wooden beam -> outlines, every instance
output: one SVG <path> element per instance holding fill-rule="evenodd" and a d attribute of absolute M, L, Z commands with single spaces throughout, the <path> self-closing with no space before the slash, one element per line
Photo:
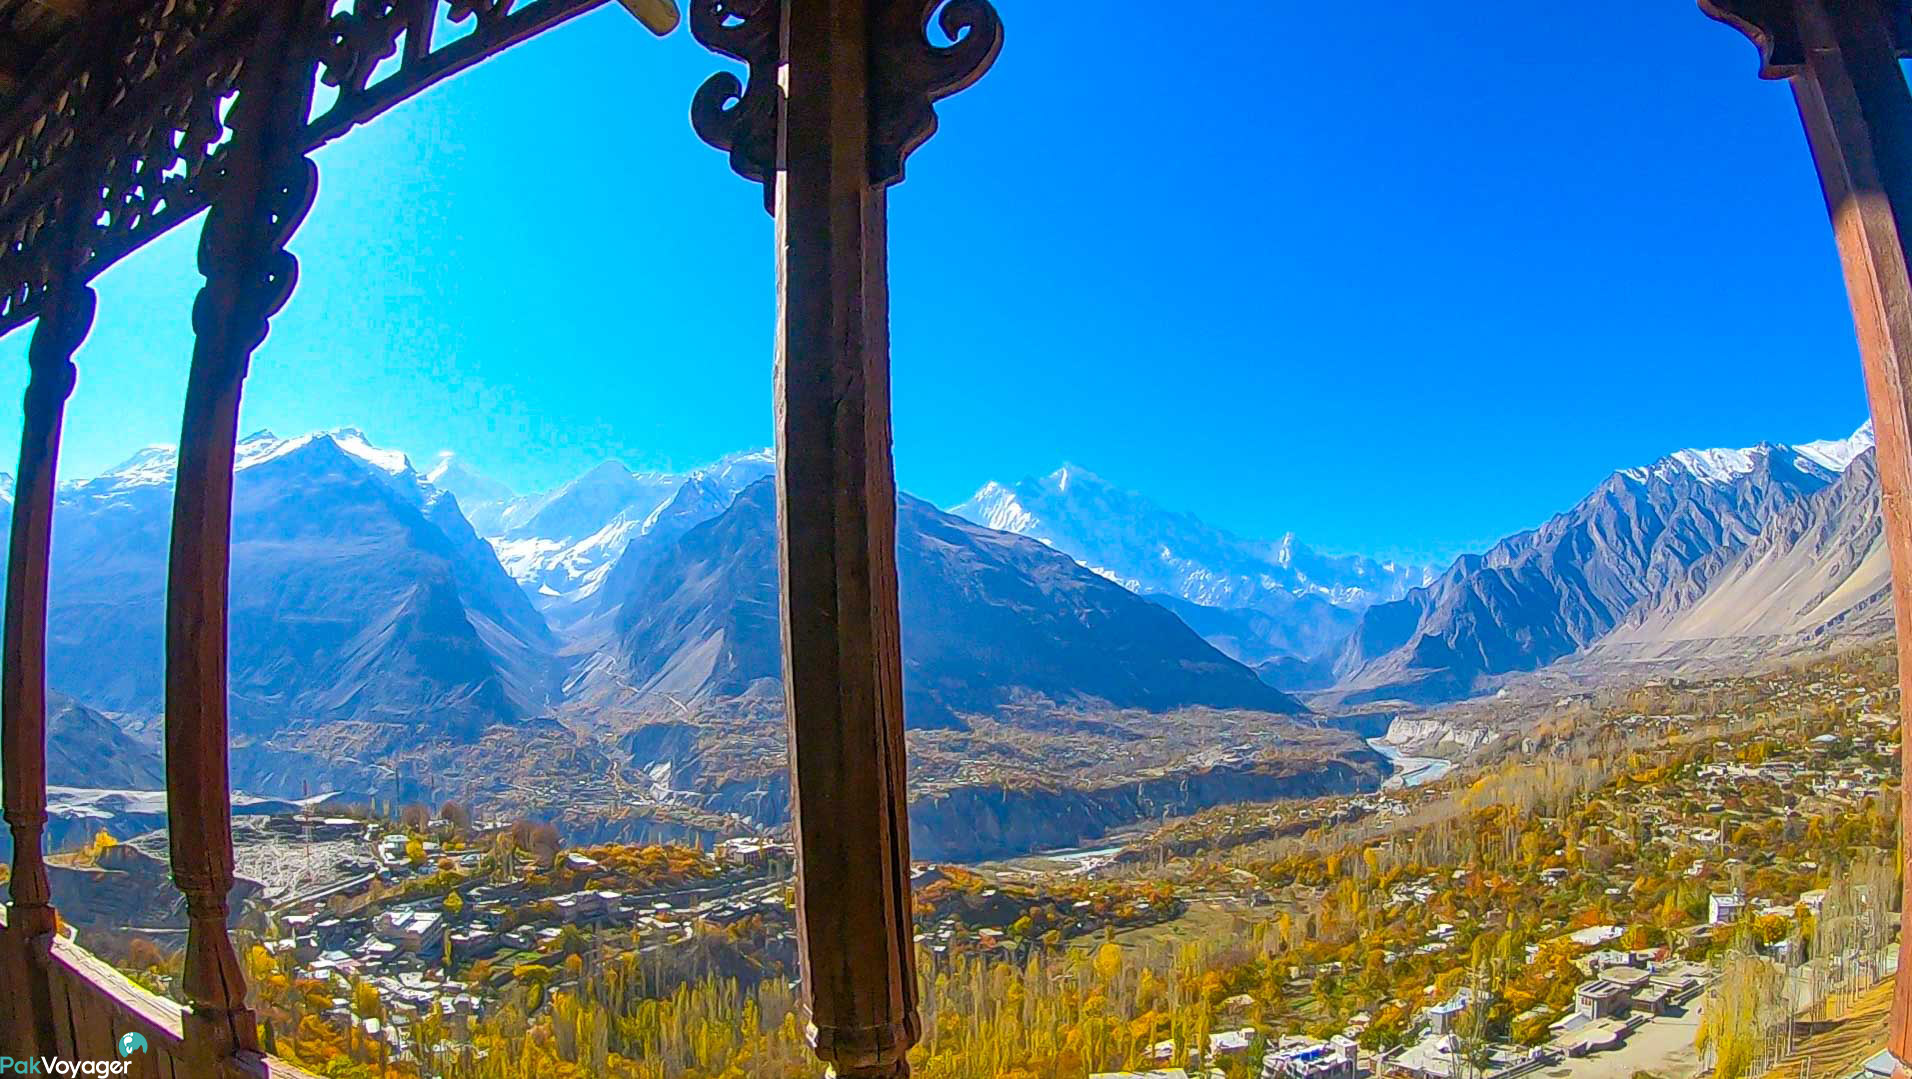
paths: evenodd
<path fill-rule="evenodd" d="M 869 0 L 789 0 L 783 7 L 787 86 L 780 127 L 776 212 L 779 302 L 776 406 L 783 646 L 793 810 L 798 848 L 797 890 L 804 1011 L 816 1052 L 843 1077 L 906 1076 L 905 1054 L 919 1037 L 912 938 L 890 416 L 886 192 L 869 171 Z"/>
<path fill-rule="evenodd" d="M 188 934 L 181 987 L 189 1009 L 186 1040 L 206 1055 L 208 1068 L 222 1068 L 239 1053 L 259 1050 L 255 1018 L 246 1006 L 244 978 L 227 931 L 228 895 L 234 882 L 228 763 L 228 593 L 231 503 L 240 391 L 252 354 L 266 336 L 268 321 L 290 298 L 298 263 L 284 247 L 311 207 L 318 178 L 299 141 L 315 81 L 316 62 L 300 47 L 326 13 L 324 0 L 273 0 L 231 112 L 227 172 L 207 217 L 199 250 L 199 267 L 206 280 L 193 311 L 195 335 L 178 458 L 167 597 L 165 742 L 171 864 L 175 882 L 187 898 Z"/>
<path fill-rule="evenodd" d="M 1791 81 L 1822 183 L 1854 317 L 1876 437 L 1884 526 L 1892 562 L 1902 700 L 1912 701 L 1912 279 L 1907 278 L 1906 229 L 1912 226 L 1912 100 L 1894 48 L 1890 14 L 1882 0 L 1796 0 L 1797 30 L 1805 60 Z M 1902 916 L 1899 967 L 1888 1044 L 1904 1077 L 1912 1042 L 1912 906 Z M 1901 784 L 1901 817 L 1912 821 L 1912 784 Z M 1902 766 L 1912 765 L 1912 743 L 1902 736 Z M 1912 859 L 1902 859 L 1908 879 L 1912 881 Z"/>
<path fill-rule="evenodd" d="M 620 0 L 621 5 L 646 28 L 660 37 L 671 33 L 680 22 L 681 16 L 675 0 Z"/>

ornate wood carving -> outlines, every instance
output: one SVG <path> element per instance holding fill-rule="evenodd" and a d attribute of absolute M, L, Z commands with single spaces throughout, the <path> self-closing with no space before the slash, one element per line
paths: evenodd
<path fill-rule="evenodd" d="M 992 66 L 1002 47 L 1004 36 L 1001 19 L 988 0 L 889 0 L 872 5 L 876 24 L 872 38 L 870 167 L 872 182 L 883 184 L 902 182 L 906 157 L 931 137 L 938 126 L 933 103 L 973 85 Z M 932 43 L 930 26 L 936 25 L 950 44 Z"/>
<path fill-rule="evenodd" d="M 784 681 L 797 849 L 798 942 L 804 980 L 800 1003 L 815 1052 L 841 1077 L 899 1079 L 908 1075 L 907 1051 L 919 1037 L 912 937 L 900 638 L 894 544 L 896 499 L 891 452 L 887 259 L 887 186 L 901 180 L 905 158 L 935 132 L 934 102 L 980 79 L 1001 50 L 1002 26 L 988 0 L 692 0 L 691 31 L 706 47 L 747 64 L 747 82 L 726 71 L 708 78 L 692 99 L 692 124 L 706 142 L 729 153 L 733 170 L 759 183 L 776 218 L 779 286 L 777 360 L 778 512 Z M 932 20 L 949 43 L 930 40 Z"/>
<path fill-rule="evenodd" d="M 938 123 L 933 103 L 975 84 L 1000 54 L 1004 38 L 1002 23 L 990 0 L 870 0 L 857 6 L 862 23 L 858 37 L 867 53 L 867 91 L 864 101 L 868 131 L 868 181 L 881 186 L 902 182 L 906 158 L 933 135 Z M 709 49 L 747 64 L 747 81 L 723 71 L 706 80 L 692 100 L 692 126 L 707 143 L 729 153 L 734 171 L 766 186 L 766 207 L 774 209 L 773 177 L 777 168 L 777 126 L 781 97 L 779 71 L 789 59 L 781 47 L 783 22 L 790 17 L 791 0 L 693 0 L 690 15 L 692 34 Z M 932 40 L 932 26 L 948 43 Z"/>
<path fill-rule="evenodd" d="M 86 227 L 84 273 L 89 279 L 160 234 L 209 207 L 227 170 L 221 162 L 232 137 L 228 107 L 244 78 L 243 67 L 263 29 L 261 14 L 269 5 L 245 0 L 150 0 L 128 17 L 122 46 L 111 61 L 102 65 L 75 46 L 41 64 L 47 76 L 0 119 L 0 334 L 25 324 L 39 313 L 50 271 L 39 233 L 59 214 L 62 192 L 45 179 L 76 146 L 76 103 L 95 78 L 111 83 L 96 115 L 89 123 L 89 139 L 105 147 L 91 153 L 105 197 L 104 211 Z M 300 30 L 295 52 L 320 58 L 325 83 L 338 91 L 321 115 L 300 117 L 299 143 L 309 152 L 445 78 L 601 4 L 602 0 L 340 0 L 338 10 Z M 433 38 L 441 17 L 461 32 L 442 42 Z M 668 28 L 668 21 L 654 16 L 646 24 Z M 379 63 L 396 58 L 386 74 Z"/>
<path fill-rule="evenodd" d="M 311 120 L 306 147 L 312 150 L 418 92 L 507 48 L 600 5 L 606 0 L 412 0 L 351 0 L 327 20 L 321 46 L 323 82 L 338 89 L 337 99 Z M 439 45 L 433 37 L 440 10 L 452 25 L 471 23 L 470 31 Z M 396 57 L 399 63 L 388 76 L 372 81 L 381 62 Z"/>
<path fill-rule="evenodd" d="M 48 65 L 47 89 L 18 104 L 0 127 L 0 333 L 35 318 L 44 292 L 46 264 L 38 235 L 65 195 L 51 179 L 65 158 L 82 152 L 104 197 L 104 206 L 81 226 L 82 272 L 87 279 L 165 229 L 205 207 L 200 181 L 212 149 L 226 138 L 219 116 L 220 102 L 233 92 L 242 44 L 258 25 L 258 6 L 235 0 L 174 0 L 139 9 L 118 28 L 114 49 L 103 56 L 90 54 L 78 43 Z M 92 92 L 82 141 L 74 102 Z"/>
<path fill-rule="evenodd" d="M 774 178 L 777 165 L 777 130 L 781 96 L 777 72 L 780 61 L 783 0 L 692 0 L 688 19 L 693 36 L 708 49 L 747 64 L 748 78 L 743 83 L 731 72 L 715 73 L 700 86 L 692 101 L 691 120 L 695 132 L 711 146 L 729 153 L 733 171 L 765 186 L 766 208 L 774 211 Z"/>
<path fill-rule="evenodd" d="M 82 65 L 70 70 L 61 87 L 47 96 L 39 123 L 16 126 L 0 136 L 0 206 L 21 205 L 22 211 L 0 216 L 0 302 L 0 322 L 10 326 L 23 324 L 34 316 L 47 291 L 65 244 L 52 236 L 54 223 L 66 217 L 68 186 L 57 179 L 68 171 L 61 167 L 62 158 L 72 150 L 78 137 L 78 118 L 82 101 L 98 98 L 89 93 L 95 74 Z"/>
<path fill-rule="evenodd" d="M 4 683 L 0 691 L 0 745 L 5 759 L 5 816 L 14 844 L 8 927 L 28 938 L 53 931 L 54 917 L 41 846 L 46 813 L 45 770 L 45 678 L 47 579 L 57 457 L 64 405 L 75 384 L 76 370 L 70 358 L 91 328 L 96 302 L 94 291 L 70 275 L 55 286 L 55 297 L 38 323 L 29 351 L 30 378 L 24 399 L 24 425 L 11 531 L 6 594 Z"/>
<path fill-rule="evenodd" d="M 111 85 L 102 74 L 119 39 L 111 28 L 101 27 L 87 39 L 87 76 L 71 84 L 61 103 L 65 131 L 43 148 L 62 147 L 46 164 L 51 193 L 43 219 L 31 223 L 31 241 L 1 254 L 28 261 L 39 294 L 25 299 L 41 312 L 28 353 L 30 376 L 23 403 L 23 425 L 6 578 L 4 646 L 7 659 L 0 677 L 0 757 L 4 757 L 4 812 L 14 846 L 6 933 L 15 946 L 9 959 L 21 965 L 16 991 L 30 1003 L 35 1022 L 20 1044 L 51 1050 L 53 1033 L 47 958 L 56 925 L 43 851 L 46 810 L 46 641 L 50 541 L 63 410 L 77 379 L 72 357 L 92 326 L 97 298 L 83 276 L 88 220 L 98 212 L 99 194 L 94 178 L 97 145 L 88 137 Z"/>
<path fill-rule="evenodd" d="M 798 939 L 803 977 L 801 1004 L 812 1046 L 836 1075 L 883 1079 L 908 1076 L 907 1051 L 920 1037 L 912 938 L 902 673 L 895 556 L 896 498 L 891 451 L 886 188 L 900 177 L 902 159 L 934 129 L 930 101 L 975 79 L 1000 47 L 1000 29 L 982 1 L 950 6 L 944 26 L 962 36 L 947 54 L 919 46 L 929 8 L 880 1 L 702 0 L 692 8 L 692 29 L 704 43 L 751 65 L 750 85 L 723 74 L 706 81 L 692 110 L 700 134 L 731 153 L 737 171 L 765 183 L 776 215 L 779 284 L 776 413 L 783 670 L 797 848 Z"/>
<path fill-rule="evenodd" d="M 187 390 L 173 516 L 167 602 L 166 763 L 171 858 L 174 880 L 187 899 L 188 935 L 182 986 L 198 1036 L 188 1038 L 219 1059 L 258 1047 L 254 1020 L 246 1008 L 243 976 L 227 932 L 228 894 L 234 881 L 227 752 L 227 608 L 232 480 L 240 389 L 252 352 L 265 339 L 269 319 L 289 300 L 298 265 L 285 246 L 308 211 L 316 192 L 316 168 L 304 152 L 303 133 L 317 72 L 316 31 L 326 13 L 325 0 L 272 0 L 240 72 L 237 96 L 230 108 L 231 141 L 213 166 L 220 172 L 199 250 L 199 268 L 207 280 L 193 308 L 195 343 Z"/>

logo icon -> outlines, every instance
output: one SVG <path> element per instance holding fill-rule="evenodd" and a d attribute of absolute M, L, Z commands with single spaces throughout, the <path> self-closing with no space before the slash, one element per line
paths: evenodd
<path fill-rule="evenodd" d="M 144 1053 L 148 1051 L 148 1045 L 146 1037 L 140 1032 L 127 1032 L 121 1036 L 118 1042 L 118 1051 L 122 1058 L 131 1056 L 134 1051 Z"/>

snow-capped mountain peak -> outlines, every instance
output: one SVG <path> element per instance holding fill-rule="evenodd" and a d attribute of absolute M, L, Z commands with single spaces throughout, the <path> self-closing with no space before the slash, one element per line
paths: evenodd
<path fill-rule="evenodd" d="M 542 602 L 581 600 L 593 594 L 604 582 L 609 570 L 634 539 L 649 534 L 681 490 L 694 481 L 716 493 L 709 514 L 720 513 L 743 487 L 775 472 L 774 453 L 768 449 L 732 454 L 705 466 L 682 473 L 662 471 L 635 472 L 616 460 L 602 462 L 568 483 L 553 490 L 486 504 L 465 505 L 475 527 L 489 538 L 506 570 Z"/>
<path fill-rule="evenodd" d="M 1079 487 L 1084 486 L 1106 487 L 1107 485 L 1100 477 L 1086 469 L 1071 463 L 1066 462 L 1047 478 L 1047 484 L 1059 493 L 1068 493 L 1072 483 Z"/>
<path fill-rule="evenodd" d="M 1722 449 L 1682 450 L 1670 455 L 1669 460 L 1672 464 L 1704 481 L 1716 483 L 1729 483 L 1741 476 L 1749 474 L 1756 469 L 1756 449 Z"/>
<path fill-rule="evenodd" d="M 452 451 L 444 451 L 437 456 L 432 467 L 423 476 L 424 482 L 455 497 L 480 532 L 488 531 L 479 518 L 486 512 L 516 498 L 515 492 L 505 484 L 474 470 Z"/>
<path fill-rule="evenodd" d="M 991 480 L 976 492 L 968 502 L 952 511 L 971 520 L 998 531 L 1013 532 L 1042 540 L 1040 522 L 1021 503 L 1012 489 Z"/>
<path fill-rule="evenodd" d="M 1847 439 L 1817 441 L 1789 446 L 1765 443 L 1742 449 L 1686 449 L 1675 452 L 1650 465 L 1622 470 L 1619 475 L 1634 481 L 1669 480 L 1685 475 L 1715 486 L 1728 486 L 1757 470 L 1762 462 L 1780 453 L 1797 464 L 1824 470 L 1827 480 L 1843 472 L 1852 461 L 1874 444 L 1872 425 L 1868 420 Z"/>
<path fill-rule="evenodd" d="M 143 486 L 153 484 L 168 484 L 172 482 L 177 460 L 176 448 L 168 444 L 153 444 L 143 448 L 124 461 L 103 473 L 97 478 L 111 481 L 122 486 Z M 76 481 L 68 481 L 65 487 Z"/>
<path fill-rule="evenodd" d="M 1354 612 L 1374 602 L 1394 598 L 1420 582 L 1426 573 L 1383 566 L 1364 558 L 1327 555 L 1304 546 L 1291 533 L 1272 541 L 1244 540 L 1185 513 L 1169 510 L 1072 463 L 1045 475 L 1012 484 L 989 482 L 950 512 L 990 528 L 1029 536 L 1072 556 L 1085 568 L 1143 594 L 1162 594 L 1200 606 L 1245 611 L 1293 625 L 1302 649 L 1325 647 Z"/>
<path fill-rule="evenodd" d="M 1873 422 L 1869 419 L 1846 439 L 1817 441 L 1803 444 L 1794 447 L 1799 453 L 1835 472 L 1842 472 L 1860 455 L 1875 445 Z"/>
<path fill-rule="evenodd" d="M 381 471 L 395 477 L 413 475 L 415 471 L 408 457 L 400 451 L 382 449 L 371 444 L 361 430 L 353 427 L 342 427 L 326 433 L 322 437 L 328 437 L 346 453 L 363 461 Z"/>

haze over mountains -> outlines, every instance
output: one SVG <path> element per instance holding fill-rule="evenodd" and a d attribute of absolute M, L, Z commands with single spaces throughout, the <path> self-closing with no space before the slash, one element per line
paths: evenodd
<path fill-rule="evenodd" d="M 903 496 L 898 526 L 908 715 L 912 728 L 950 732 L 1006 716 L 1051 727 L 1108 710 L 1168 715 L 1195 708 L 1281 719 L 1309 710 L 1285 689 L 1306 689 L 1320 713 L 1439 701 L 1490 690 L 1500 679 L 1564 659 L 1627 664 L 1809 646 L 1833 636 L 1890 630 L 1870 428 L 1838 442 L 1683 452 L 1615 474 L 1563 514 L 1441 571 L 1318 552 L 1292 537 L 1242 539 L 1070 466 L 1017 484 L 989 483 L 951 513 Z M 760 716 L 780 709 L 772 455 L 745 452 L 685 473 L 637 473 L 611 461 L 553 491 L 520 496 L 447 455 L 421 474 L 408 459 L 348 429 L 287 439 L 262 432 L 242 440 L 235 486 L 232 675 L 235 775 L 257 793 L 296 794 L 305 781 L 374 785 L 387 758 L 429 741 L 471 745 L 506 730 L 538 737 L 605 717 Z M 101 779 L 131 786 L 155 780 L 173 451 L 154 446 L 101 476 L 62 485 L 55 531 L 49 667 L 53 687 L 73 697 L 55 712 L 55 734 L 83 751 L 54 759 L 55 783 Z"/>

